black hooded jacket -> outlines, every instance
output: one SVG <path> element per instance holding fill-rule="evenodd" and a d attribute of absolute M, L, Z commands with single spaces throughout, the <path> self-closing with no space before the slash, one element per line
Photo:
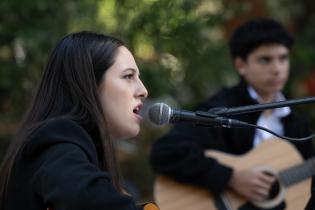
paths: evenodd
<path fill-rule="evenodd" d="M 112 183 L 110 173 L 100 170 L 97 149 L 92 139 L 92 135 L 88 133 L 86 129 L 73 121 L 64 119 L 55 119 L 45 124 L 35 131 L 17 158 L 10 181 L 6 200 L 4 210 L 15 210 L 19 209 L 30 210 L 45 210 L 48 206 L 54 210 L 138 210 L 143 209 L 136 206 L 133 200 L 129 197 L 118 192 L 114 187 Z"/>

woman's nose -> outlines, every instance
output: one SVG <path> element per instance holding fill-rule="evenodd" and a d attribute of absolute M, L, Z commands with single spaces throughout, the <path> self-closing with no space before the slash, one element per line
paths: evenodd
<path fill-rule="evenodd" d="M 146 98 L 148 96 L 148 92 L 146 88 L 140 79 L 139 84 L 139 89 L 138 96 L 142 98 Z"/>

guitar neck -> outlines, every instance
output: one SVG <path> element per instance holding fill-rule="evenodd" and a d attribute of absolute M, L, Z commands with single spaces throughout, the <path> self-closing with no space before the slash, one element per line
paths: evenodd
<path fill-rule="evenodd" d="M 304 180 L 310 177 L 315 174 L 315 158 L 311 158 L 303 163 L 296 165 L 280 172 L 279 174 L 279 178 L 281 182 L 284 186 L 289 186 Z"/>

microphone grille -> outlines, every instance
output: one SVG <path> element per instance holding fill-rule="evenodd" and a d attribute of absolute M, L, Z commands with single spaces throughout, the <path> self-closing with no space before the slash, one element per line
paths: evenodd
<path fill-rule="evenodd" d="M 148 114 L 150 121 L 158 125 L 162 125 L 168 123 L 169 123 L 172 110 L 167 104 L 161 103 L 157 103 L 153 105 L 152 105 L 149 110 Z"/>

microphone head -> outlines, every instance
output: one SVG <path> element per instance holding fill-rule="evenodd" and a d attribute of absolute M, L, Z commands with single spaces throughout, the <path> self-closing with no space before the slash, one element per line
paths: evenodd
<path fill-rule="evenodd" d="M 169 123 L 172 112 L 172 110 L 167 104 L 161 103 L 156 103 L 150 107 L 149 110 L 148 114 L 150 121 L 154 123 L 154 124 L 161 125 Z"/>

